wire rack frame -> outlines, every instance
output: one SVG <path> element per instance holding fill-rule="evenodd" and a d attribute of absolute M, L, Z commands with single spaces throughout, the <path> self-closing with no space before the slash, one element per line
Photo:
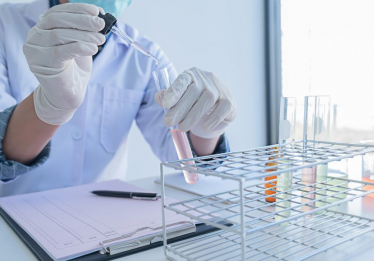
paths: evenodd
<path fill-rule="evenodd" d="M 252 186 L 245 188 L 243 192 L 244 200 L 243 211 L 239 208 L 241 207 L 240 198 L 240 191 L 234 191 L 226 192 L 230 197 L 226 197 L 216 200 L 224 195 L 224 193 L 219 193 L 178 202 L 172 204 L 164 205 L 164 208 L 189 217 L 194 220 L 208 224 L 235 233 L 242 233 L 231 227 L 225 227 L 222 222 L 240 225 L 242 221 L 234 218 L 243 215 L 247 220 L 245 223 L 245 233 L 249 234 L 270 226 L 279 225 L 292 220 L 321 211 L 364 196 L 369 194 L 374 193 L 374 189 L 370 190 L 363 190 L 367 186 L 374 186 L 374 183 L 358 181 L 346 179 L 329 179 L 324 182 L 314 183 L 306 185 L 300 183 L 300 178 L 296 178 L 292 188 L 286 191 L 280 192 L 276 192 L 272 196 L 278 200 L 273 203 L 266 202 L 266 198 L 270 196 L 265 194 L 264 184 Z M 333 185 L 326 185 L 333 181 L 342 181 Z M 309 188 L 318 187 L 314 190 L 308 191 Z M 286 194 L 289 196 L 286 199 L 282 196 Z M 325 188 L 318 188 L 320 184 Z"/>
<path fill-rule="evenodd" d="M 294 220 L 287 226 L 274 226 L 270 228 L 261 230 L 246 238 L 245 244 L 246 260 L 303 260 L 359 236 L 374 230 L 374 220 L 334 211 L 327 211 L 309 218 L 304 217 Z M 178 242 L 167 246 L 167 250 L 179 257 L 189 260 L 241 260 L 240 246 L 237 235 L 223 230 L 221 231 L 190 239 L 186 241 Z"/>
<path fill-rule="evenodd" d="M 328 178 L 313 182 L 305 182 L 302 178 L 302 169 L 312 168 L 317 165 L 365 154 L 374 151 L 374 147 L 350 144 L 319 142 L 315 143 L 311 142 L 306 145 L 304 141 L 286 145 L 279 149 L 275 145 L 239 152 L 226 153 L 208 157 L 194 158 L 195 163 L 188 165 L 184 162 L 192 159 L 160 164 L 163 211 L 163 225 L 166 225 L 164 211 L 167 209 L 191 218 L 194 222 L 201 222 L 222 229 L 222 233 L 230 233 L 237 236 L 236 243 L 241 261 L 246 259 L 247 249 L 246 243 L 252 234 L 286 224 L 290 224 L 301 218 L 318 215 L 332 207 L 364 196 L 374 192 L 364 188 L 368 185 L 374 186 L 374 183 L 338 178 Z M 165 196 L 165 183 L 163 171 L 163 167 L 170 167 L 223 178 L 232 179 L 238 181 L 238 189 L 195 198 L 166 205 L 164 200 Z M 265 186 L 268 181 L 245 187 L 245 181 L 257 177 L 277 176 L 290 171 L 293 176 L 292 186 L 286 190 L 279 190 Z M 171 260 L 176 260 L 169 255 L 167 251 L 174 251 L 172 246 L 166 244 L 166 229 L 164 229 L 164 252 L 166 257 Z M 276 202 L 270 203 L 265 200 L 269 195 L 265 192 L 273 189 L 272 197 L 276 198 Z M 189 260 L 198 260 L 180 253 L 178 255 Z M 231 223 L 231 227 L 224 226 L 220 222 Z M 338 239 L 328 245 L 334 246 Z M 216 170 L 219 166 L 225 170 Z M 371 226 L 364 231 L 372 230 Z M 205 159 L 211 159 L 207 163 Z M 272 179 L 271 182 L 277 181 Z"/>
<path fill-rule="evenodd" d="M 272 176 L 291 171 L 295 171 L 314 166 L 366 154 L 370 152 L 374 152 L 374 145 L 354 144 L 325 142 L 305 141 L 301 140 L 296 142 L 286 144 L 278 149 L 278 144 L 242 151 L 225 153 L 176 161 L 162 163 L 164 166 L 173 168 L 177 170 L 184 170 L 212 176 L 217 176 L 226 179 L 240 180 L 244 178 L 247 180 Z M 268 172 L 273 169 L 272 163 L 277 164 L 278 167 L 276 171 Z"/>

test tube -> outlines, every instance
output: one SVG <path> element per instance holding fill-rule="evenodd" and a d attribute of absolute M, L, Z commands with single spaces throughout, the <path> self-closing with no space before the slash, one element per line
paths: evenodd
<path fill-rule="evenodd" d="M 329 141 L 330 135 L 330 96 L 318 96 L 317 98 L 313 96 L 315 111 L 316 109 L 316 115 L 314 131 L 314 140 L 325 141 Z M 329 193 L 326 190 L 327 187 L 326 183 L 328 176 L 328 164 L 323 164 L 317 165 L 317 170 L 316 177 L 318 193 L 316 195 L 316 207 L 321 207 L 325 205 L 326 199 L 322 199 Z M 309 103 L 311 102 L 309 96 Z M 321 213 L 320 211 L 316 214 Z M 342 196 L 345 197 L 345 195 Z"/>
<path fill-rule="evenodd" d="M 282 97 L 281 100 L 280 112 L 279 127 L 279 165 L 280 165 L 278 169 L 286 169 L 291 167 L 291 164 L 287 165 L 293 160 L 288 157 L 292 156 L 285 150 L 285 146 L 292 146 L 295 140 L 296 111 L 297 102 L 296 98 L 290 97 Z M 290 217 L 291 213 L 290 209 L 291 205 L 291 197 L 292 193 L 288 191 L 292 190 L 293 178 L 293 171 L 288 171 L 278 175 L 277 179 L 276 190 L 276 199 L 282 202 L 276 203 L 275 211 L 279 213 L 275 217 L 275 221 L 279 221 L 284 219 Z M 280 225 L 287 225 L 289 222 L 285 222 Z"/>
<path fill-rule="evenodd" d="M 272 203 L 276 201 L 276 198 L 274 197 L 276 193 L 277 176 L 267 176 L 269 177 L 265 177 L 265 181 L 270 181 L 266 183 L 265 184 L 265 189 L 266 187 L 265 194 L 269 196 L 265 198 L 266 201 Z M 277 156 L 272 156 L 274 157 L 269 157 L 269 161 L 273 161 L 272 162 L 268 162 L 265 164 L 267 168 L 269 166 L 276 166 L 277 164 L 274 160 L 275 160 Z M 269 153 L 271 154 L 277 154 L 278 152 L 278 147 L 273 147 L 275 148 L 271 148 L 272 152 Z M 275 167 L 274 168 L 265 170 L 265 172 L 273 172 L 277 170 L 277 168 Z M 274 195 L 272 196 L 269 195 Z"/>
<path fill-rule="evenodd" d="M 276 214 L 275 219 L 275 221 L 279 221 L 284 219 L 290 217 L 291 213 L 290 207 L 291 207 L 291 199 L 292 192 L 290 192 L 292 186 L 293 172 L 289 171 L 291 172 L 287 172 L 279 174 L 277 181 L 276 189 L 277 193 L 276 197 L 278 201 L 282 201 L 278 203 L 276 203 L 275 210 L 278 214 Z M 286 165 L 280 168 L 286 168 L 291 167 Z M 283 226 L 288 224 L 288 222 L 285 222 L 280 225 L 284 225 Z M 284 163 L 288 161 L 283 161 L 280 163 Z"/>
<path fill-rule="evenodd" d="M 305 96 L 304 103 L 304 128 L 303 139 L 305 144 L 309 141 L 328 141 L 329 139 L 330 110 L 330 96 Z"/>
<path fill-rule="evenodd" d="M 170 127 L 170 132 L 177 152 L 179 160 L 194 158 L 193 157 L 191 149 L 186 133 L 179 130 L 177 126 L 173 126 L 175 127 Z M 166 68 L 164 69 L 153 71 L 153 77 L 155 81 L 158 91 L 165 90 L 170 86 L 170 82 L 168 72 Z M 189 184 L 195 184 L 198 180 L 198 175 L 197 173 L 185 170 L 182 170 L 185 180 Z M 191 166 L 195 164 L 195 161 L 191 160 L 190 161 L 186 161 L 180 166 L 184 167 L 187 166 Z M 164 107 L 164 113 L 168 112 Z"/>
<path fill-rule="evenodd" d="M 310 193 L 315 191 L 315 184 L 317 179 L 316 170 L 316 166 L 314 166 L 310 168 L 303 168 L 302 170 L 301 183 L 302 184 L 304 185 L 302 189 L 301 190 L 301 203 L 306 204 L 301 207 L 302 212 L 308 212 L 314 209 L 315 203 L 316 202 L 309 202 L 314 200 L 315 198 L 315 193 Z M 303 164 L 307 164 L 309 163 L 305 163 Z"/>
<path fill-rule="evenodd" d="M 313 148 L 316 144 L 315 142 L 322 141 L 328 141 L 329 137 L 330 105 L 330 96 L 305 96 L 304 107 L 304 131 L 303 135 L 304 145 L 304 150 L 308 151 L 309 147 Z M 316 200 L 316 201 L 303 206 L 301 210 L 305 212 L 313 210 L 316 207 L 321 207 L 325 205 L 325 200 L 323 199 L 326 194 L 326 184 L 328 168 L 328 164 L 321 164 L 310 168 L 306 168 L 302 170 L 301 183 L 306 186 L 302 190 L 305 194 L 307 193 L 314 192 L 317 188 L 317 192 L 303 196 L 301 200 L 302 203 L 307 203 L 312 200 Z M 306 164 L 311 161 L 306 161 L 305 164 Z"/>
<path fill-rule="evenodd" d="M 276 151 L 272 153 L 281 155 L 278 161 L 275 161 L 266 163 L 266 166 L 276 166 L 277 162 L 283 164 L 290 161 L 286 159 L 282 159 L 283 155 L 282 150 L 282 146 L 287 143 L 292 143 L 295 139 L 296 106 L 297 104 L 296 98 L 290 97 L 281 97 L 280 111 L 279 132 L 279 152 L 278 147 L 272 148 L 276 150 Z M 273 176 L 265 177 L 265 181 L 271 181 L 265 184 L 265 188 L 269 189 L 264 191 L 268 195 L 272 195 L 277 193 L 278 189 L 284 192 L 292 188 L 292 177 L 293 173 L 288 173 L 283 173 L 277 176 Z M 280 199 L 286 199 L 288 194 L 286 193 L 279 193 L 279 195 L 274 195 L 277 197 L 267 197 L 266 200 L 268 202 L 275 202 L 276 198 L 280 197 Z M 277 168 L 267 170 L 264 172 L 269 172 L 276 171 Z M 273 160 L 279 157 L 276 155 L 268 159 Z M 282 206 L 287 207 L 289 204 L 282 204 Z M 287 167 L 283 166 L 279 168 L 284 169 Z"/>

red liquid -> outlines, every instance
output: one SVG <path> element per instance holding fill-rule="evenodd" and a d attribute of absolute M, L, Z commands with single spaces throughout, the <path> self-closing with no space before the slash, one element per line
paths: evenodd
<path fill-rule="evenodd" d="M 173 129 L 175 130 L 170 130 L 179 159 L 179 160 L 193 158 L 190 145 L 187 137 L 185 132 L 183 132 Z M 185 181 L 190 184 L 195 184 L 198 180 L 198 174 L 196 173 L 185 170 L 182 170 L 185 178 Z M 195 162 L 193 161 L 186 161 L 185 163 L 187 166 L 191 164 L 195 164 Z M 186 165 L 182 164 L 180 165 L 183 167 Z"/>
<path fill-rule="evenodd" d="M 302 172 L 301 183 L 306 186 L 316 183 L 316 166 L 313 166 L 315 167 L 302 169 Z M 315 199 L 315 195 L 316 194 L 312 193 L 308 195 L 303 195 L 305 196 L 301 198 L 301 202 L 303 203 L 307 203 L 310 201 Z M 302 206 L 301 209 L 303 212 L 307 212 L 313 210 L 315 205 L 315 202 L 311 203 L 307 205 Z M 308 193 L 315 191 L 315 186 L 311 186 L 309 187 L 304 187 L 301 189 L 302 195 Z"/>

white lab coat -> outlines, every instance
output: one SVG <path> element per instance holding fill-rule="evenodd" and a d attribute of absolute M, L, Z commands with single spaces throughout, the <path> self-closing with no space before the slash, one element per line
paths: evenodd
<path fill-rule="evenodd" d="M 154 62 L 134 49 L 125 45 L 116 35 L 111 35 L 102 51 L 94 61 L 92 75 L 89 82 L 85 100 L 76 112 L 72 120 L 60 127 L 52 140 L 51 156 L 44 165 L 19 176 L 15 180 L 0 184 L 0 196 L 17 194 L 64 187 L 115 178 L 124 178 L 125 173 L 112 174 L 102 178 L 102 172 L 111 160 L 117 151 L 121 142 L 126 142 L 131 125 L 134 120 L 154 152 L 162 160 L 178 160 L 168 129 L 163 125 L 163 110 L 153 101 L 156 90 L 151 73 L 157 68 Z M 20 102 L 32 92 L 38 85 L 38 81 L 30 71 L 22 50 L 22 46 L 26 39 L 29 29 L 36 24 L 39 16 L 49 8 L 49 0 L 40 0 L 27 4 L 5 4 L 0 6 L 0 111 Z M 144 37 L 131 27 L 119 24 L 129 35 L 154 53 L 160 61 L 158 68 L 168 67 L 172 81 L 176 76 L 176 72 L 167 58 L 157 45 Z"/>

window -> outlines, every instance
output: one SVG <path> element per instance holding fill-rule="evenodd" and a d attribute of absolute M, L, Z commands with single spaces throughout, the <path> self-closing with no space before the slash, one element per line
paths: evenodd
<path fill-rule="evenodd" d="M 297 116 L 299 123 L 303 115 L 302 97 L 306 95 L 331 95 L 331 109 L 330 124 L 331 130 L 330 141 L 357 143 L 362 140 L 374 139 L 374 0 L 281 0 L 282 58 L 282 96 L 297 97 L 299 105 L 297 111 Z M 301 139 L 302 132 L 301 123 L 297 128 L 297 138 Z"/>

